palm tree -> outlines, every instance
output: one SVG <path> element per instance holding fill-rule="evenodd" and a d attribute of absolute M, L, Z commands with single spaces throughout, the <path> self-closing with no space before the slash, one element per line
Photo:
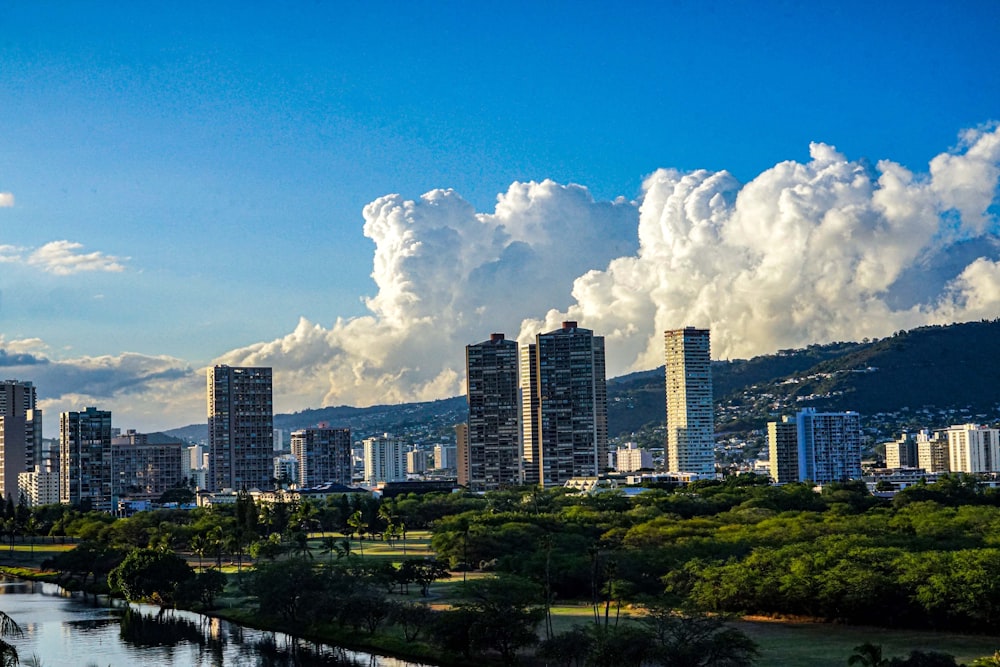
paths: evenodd
<path fill-rule="evenodd" d="M 199 557 L 198 566 L 198 570 L 204 570 L 202 561 L 209 548 L 208 542 L 204 534 L 195 534 L 189 541 L 189 546 L 193 552 Z"/>
<path fill-rule="evenodd" d="M 878 645 L 867 642 L 853 648 L 854 652 L 848 659 L 848 665 L 859 665 L 862 667 L 888 667 L 891 661 L 883 657 L 881 645 Z"/>
<path fill-rule="evenodd" d="M 350 540 L 345 538 L 337 542 L 336 551 L 338 560 L 342 558 L 350 558 L 351 554 L 351 544 Z"/>
<path fill-rule="evenodd" d="M 0 667 L 12 667 L 19 664 L 19 659 L 16 647 L 4 640 L 0 638 Z M 22 636 L 23 632 L 17 623 L 9 616 L 6 613 L 0 612 L 0 637 Z"/>
<path fill-rule="evenodd" d="M 320 552 L 322 554 L 328 554 L 330 563 L 332 565 L 334 554 L 339 552 L 337 538 L 330 536 L 322 538 L 322 548 Z"/>
<path fill-rule="evenodd" d="M 223 549 L 223 538 L 224 534 L 221 526 L 215 525 L 208 533 L 206 537 L 207 544 L 214 553 L 216 557 L 216 568 L 221 570 L 221 564 Z"/>
<path fill-rule="evenodd" d="M 292 549 L 293 553 L 298 555 L 304 559 L 312 559 L 313 557 L 308 544 L 308 533 L 301 531 L 296 531 L 292 536 Z"/>
<path fill-rule="evenodd" d="M 235 555 L 237 559 L 238 575 L 242 570 L 242 562 L 244 551 L 244 540 L 241 530 L 237 530 L 226 535 L 224 539 L 224 547 L 231 555 Z"/>
<path fill-rule="evenodd" d="M 364 519 L 361 511 L 357 510 L 349 517 L 348 522 L 349 527 L 359 535 L 359 544 L 362 558 L 364 557 L 363 548 L 363 538 L 368 529 L 368 524 Z"/>

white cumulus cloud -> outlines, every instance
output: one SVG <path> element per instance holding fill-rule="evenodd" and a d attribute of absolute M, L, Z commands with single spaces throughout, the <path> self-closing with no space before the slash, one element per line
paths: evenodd
<path fill-rule="evenodd" d="M 233 365 L 269 365 L 275 367 L 278 409 L 349 403 L 362 405 L 434 399 L 459 393 L 464 375 L 464 345 L 485 339 L 494 330 L 514 334 L 524 316 L 556 305 L 569 306 L 572 282 L 581 272 L 606 266 L 613 258 L 637 251 L 637 209 L 628 201 L 596 202 L 584 187 L 544 181 L 539 183 L 515 183 L 499 197 L 493 213 L 478 213 L 454 191 L 437 189 L 414 201 L 393 194 L 378 199 L 364 208 L 364 233 L 376 243 L 372 273 L 379 292 L 365 301 L 371 315 L 335 322 L 329 329 L 303 319 L 292 333 L 277 340 L 232 351 L 216 361 Z"/>
<path fill-rule="evenodd" d="M 377 292 L 365 300 L 368 314 L 324 324 L 302 319 L 288 335 L 227 352 L 213 363 L 274 367 L 276 410 L 285 412 L 329 405 L 366 405 L 441 398 L 461 392 L 464 379 L 464 347 L 499 331 L 524 341 L 571 318 L 607 338 L 609 376 L 662 365 L 662 331 L 692 324 L 712 328 L 714 357 L 739 358 L 817 342 L 878 337 L 915 326 L 1000 316 L 1000 246 L 997 201 L 1000 178 L 1000 129 L 994 126 L 965 131 L 956 146 L 931 160 L 925 171 L 912 171 L 888 159 L 874 163 L 844 155 L 823 142 L 811 144 L 809 160 L 780 162 L 743 184 L 727 172 L 658 170 L 646 177 L 639 200 L 595 201 L 585 187 L 547 182 L 515 183 L 498 198 L 493 212 L 478 212 L 454 190 L 434 190 L 415 200 L 387 194 L 364 207 L 364 234 L 374 242 L 373 271 Z M 130 354 L 56 362 L 45 359 L 40 341 L 11 342 L 0 353 L 1 364 L 41 373 L 38 386 L 63 387 L 45 406 L 111 401 L 136 423 L 181 424 L 204 420 L 204 374 L 175 359 Z M 121 260 L 98 253 L 83 255 L 78 244 L 46 245 L 57 266 L 89 265 L 121 271 Z M 6 247 L 0 256 L 22 256 L 30 251 Z"/>
<path fill-rule="evenodd" d="M 876 164 L 849 158 L 827 144 L 813 143 L 807 162 L 784 161 L 742 184 L 727 172 L 656 170 L 644 181 L 641 201 L 595 202 L 584 187 L 550 182 L 515 184 L 499 198 L 493 213 L 478 213 L 454 191 L 435 190 L 415 201 L 389 194 L 364 208 L 365 232 L 375 243 L 373 275 L 379 292 L 365 301 L 370 314 L 325 326 L 303 319 L 288 336 L 229 352 L 219 363 L 271 365 L 276 371 L 275 390 L 278 410 L 345 403 L 359 405 L 440 398 L 460 392 L 464 378 L 464 346 L 501 330 L 524 341 L 571 318 L 607 337 L 610 375 L 662 364 L 662 330 L 690 325 L 712 327 L 714 356 L 737 358 L 818 342 L 862 339 L 920 325 L 1000 315 L 1000 255 L 995 207 L 1000 169 L 1000 129 L 982 128 L 963 133 L 957 147 L 934 158 L 925 173 L 915 173 L 888 159 Z"/>
<path fill-rule="evenodd" d="M 124 270 L 123 259 L 96 251 L 88 253 L 79 252 L 84 247 L 80 243 L 63 240 L 50 242 L 31 252 L 27 259 L 29 264 L 41 267 L 45 271 L 58 275 L 69 275 L 77 273 L 91 271 L 120 272 Z"/>
<path fill-rule="evenodd" d="M 14 206 L 15 200 L 14 195 L 9 192 L 0 192 L 0 208 L 10 207 Z"/>

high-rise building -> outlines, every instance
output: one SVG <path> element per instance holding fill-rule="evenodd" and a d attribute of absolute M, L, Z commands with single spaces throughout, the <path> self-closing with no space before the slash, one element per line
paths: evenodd
<path fill-rule="evenodd" d="M 666 467 L 668 471 L 710 475 L 715 473 L 713 392 L 710 355 L 710 330 L 688 327 L 665 332 L 666 431 Z"/>
<path fill-rule="evenodd" d="M 918 467 L 929 473 L 949 472 L 949 448 L 948 439 L 939 431 L 931 432 L 925 429 L 920 431 L 917 436 L 917 447 Z"/>
<path fill-rule="evenodd" d="M 540 485 L 540 439 L 538 387 L 537 348 L 534 342 L 520 348 L 520 395 L 522 415 L 521 419 L 522 429 L 522 478 L 525 485 Z"/>
<path fill-rule="evenodd" d="M 457 484 L 468 489 L 469 483 L 469 462 L 468 439 L 468 425 L 464 423 L 455 424 L 456 440 L 456 458 Z"/>
<path fill-rule="evenodd" d="M 771 478 L 775 483 L 782 484 L 799 481 L 798 458 L 798 429 L 794 418 L 784 417 L 781 422 L 768 422 L 769 469 Z"/>
<path fill-rule="evenodd" d="M 812 407 L 798 412 L 794 417 L 784 417 L 782 422 L 768 422 L 771 477 L 778 483 L 810 481 L 819 484 L 861 478 L 861 436 L 860 417 L 857 412 L 818 413 Z"/>
<path fill-rule="evenodd" d="M 615 467 L 618 472 L 623 473 L 627 473 L 636 472 L 644 469 L 651 470 L 654 464 L 652 452 L 639 447 L 635 442 L 629 442 L 623 447 L 619 447 L 615 455 Z"/>
<path fill-rule="evenodd" d="M 15 380 L 8 380 L 0 384 L 0 501 L 9 495 L 15 503 L 19 497 L 18 477 L 20 473 L 34 469 L 36 455 L 40 454 L 42 431 L 42 411 L 36 408 L 36 391 L 32 383 Z"/>
<path fill-rule="evenodd" d="M 860 415 L 855 412 L 820 413 L 811 407 L 798 412 L 795 419 L 797 424 L 799 481 L 809 480 L 818 484 L 861 478 L 861 436 Z"/>
<path fill-rule="evenodd" d="M 902 433 L 897 440 L 884 443 L 885 447 L 885 464 L 887 469 L 912 468 L 917 468 L 919 464 L 917 444 L 915 440 L 906 433 Z"/>
<path fill-rule="evenodd" d="M 442 444 L 436 444 L 433 450 L 433 467 L 438 470 L 454 470 L 456 466 L 457 446 Z"/>
<path fill-rule="evenodd" d="M 291 451 L 298 461 L 298 484 L 300 488 L 309 488 L 328 483 L 335 483 L 350 487 L 352 478 L 351 428 L 333 428 L 321 427 L 296 430 L 291 433 Z"/>
<path fill-rule="evenodd" d="M 579 328 L 576 321 L 565 321 L 560 329 L 537 335 L 534 346 L 530 346 L 522 361 L 534 362 L 527 375 L 531 383 L 526 400 L 537 401 L 537 418 L 525 408 L 524 439 L 525 479 L 547 486 L 558 486 L 575 477 L 593 477 L 603 472 L 607 464 L 607 398 L 604 338 L 593 334 L 591 330 Z M 529 465 L 538 471 L 528 470 Z"/>
<path fill-rule="evenodd" d="M 390 482 L 406 481 L 406 444 L 403 439 L 386 433 L 382 435 L 368 438 L 363 441 L 364 451 L 364 481 L 367 486 L 374 486 Z"/>
<path fill-rule="evenodd" d="M 124 435 L 113 436 L 111 440 L 112 468 L 112 496 L 116 499 L 127 497 L 133 500 L 144 500 L 155 501 L 168 490 L 184 485 L 188 476 L 184 458 L 184 444 L 179 440 L 159 433 L 143 434 L 129 429 Z"/>
<path fill-rule="evenodd" d="M 41 471 L 33 470 L 20 473 L 18 477 L 19 498 L 22 494 L 28 505 L 34 507 L 51 504 L 60 503 L 59 471 Z"/>
<path fill-rule="evenodd" d="M 948 427 L 947 434 L 949 457 L 949 467 L 951 472 L 977 473 L 1000 472 L 1000 429 L 986 427 L 975 424 L 966 424 Z"/>
<path fill-rule="evenodd" d="M 467 373 L 469 488 L 475 491 L 488 491 L 519 485 L 521 481 L 520 467 L 521 453 L 520 410 L 520 395 L 518 383 L 518 346 L 515 340 L 506 340 L 503 333 L 493 333 L 488 341 L 466 346 L 466 369 Z"/>
<path fill-rule="evenodd" d="M 408 474 L 422 474 L 427 471 L 429 458 L 428 453 L 414 445 L 410 450 L 406 452 L 406 469 Z"/>
<path fill-rule="evenodd" d="M 209 369 L 207 377 L 207 404 L 209 443 L 209 490 L 217 491 L 228 488 L 233 490 L 270 489 L 273 485 L 273 430 L 272 369 L 265 367 L 231 367 L 223 365 Z"/>
<path fill-rule="evenodd" d="M 273 477 L 276 481 L 276 487 L 282 489 L 297 484 L 299 465 L 297 458 L 293 454 L 285 453 L 276 455 L 273 459 Z"/>
<path fill-rule="evenodd" d="M 115 510 L 118 498 L 113 496 L 112 483 L 113 477 L 111 436 L 112 438 L 111 412 L 89 407 L 83 412 L 63 412 L 60 416 L 60 502 L 64 504 L 79 505 L 89 504 L 93 510 L 110 512 Z"/>

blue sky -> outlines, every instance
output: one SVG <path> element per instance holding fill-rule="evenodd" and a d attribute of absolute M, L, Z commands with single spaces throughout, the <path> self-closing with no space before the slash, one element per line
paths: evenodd
<path fill-rule="evenodd" d="M 488 217 L 512 183 L 580 184 L 598 206 L 623 197 L 635 219 L 648 191 L 643 181 L 658 169 L 728 171 L 738 184 L 725 186 L 734 206 L 737 190 L 782 162 L 811 163 L 810 142 L 834 145 L 845 161 L 877 175 L 879 159 L 925 175 L 934 156 L 962 150 L 959 133 L 1000 119 L 1000 69 L 996 65 L 1000 4 L 985 1 L 950 3 L 324 3 L 195 3 L 9 2 L 0 6 L 0 221 L 0 335 L 8 355 L 23 352 L 53 365 L 124 374 L 123 353 L 170 361 L 100 391 L 90 375 L 66 372 L 37 381 L 50 409 L 70 409 L 76 400 L 108 405 L 142 426 L 170 427 L 134 407 L 152 376 L 185 376 L 214 361 L 287 363 L 291 382 L 343 385 L 345 380 L 300 375 L 301 318 L 322 333 L 372 317 L 379 326 L 404 313 L 363 302 L 381 292 L 372 274 L 378 246 L 389 251 L 393 236 L 365 237 L 363 207 L 388 193 L 414 203 L 436 188 L 452 189 L 466 207 Z M 351 351 L 339 338 L 325 353 L 353 359 L 351 383 L 376 385 L 390 401 L 456 393 L 461 382 L 461 347 L 500 327 L 516 336 L 524 320 L 546 321 L 548 307 L 564 312 L 581 303 L 571 279 L 606 268 L 615 257 L 635 254 L 644 234 L 635 224 L 628 234 L 615 234 L 621 254 L 580 254 L 580 271 L 554 286 L 547 308 L 509 309 L 452 333 L 457 360 L 445 359 L 406 389 L 387 391 L 393 357 L 443 354 L 400 347 L 415 328 L 383 344 L 390 352 Z M 375 396 L 328 387 L 288 394 L 285 408 L 317 407 L 318 402 L 367 403 Z M 996 200 L 985 209 L 991 222 L 955 241 L 987 245 L 995 232 Z M 180 424 L 204 418 L 201 395 L 175 400 Z M 782 337 L 779 321 L 774 346 L 837 334 L 831 328 Z M 724 328 L 722 317 L 694 308 L 685 315 Z M 472 301 L 440 310 L 459 320 L 476 308 Z M 618 372 L 653 358 L 636 353 L 620 361 Z M 408 261 L 405 253 L 392 256 L 383 279 Z M 404 283 L 429 305 L 415 272 Z M 911 256 L 933 268 L 948 262 L 929 258 L 926 249 Z M 11 373 L 30 379 L 33 369 L 9 364 Z M 926 312 L 939 307 L 934 294 L 922 301 Z M 768 351 L 765 344 L 732 353 Z"/>

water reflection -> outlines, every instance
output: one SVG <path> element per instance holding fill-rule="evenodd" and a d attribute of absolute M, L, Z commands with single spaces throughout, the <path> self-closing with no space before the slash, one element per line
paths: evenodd
<path fill-rule="evenodd" d="M 63 665 L 92 665 L 98 667 L 132 667 L 149 664 L 185 667 L 430 667 L 404 661 L 307 641 L 279 633 L 260 631 L 189 612 L 167 610 L 145 605 L 126 605 L 106 599 L 67 593 L 56 585 L 0 579 L 0 608 L 22 626 L 24 636 L 13 641 L 19 652 L 22 664 Z"/>

